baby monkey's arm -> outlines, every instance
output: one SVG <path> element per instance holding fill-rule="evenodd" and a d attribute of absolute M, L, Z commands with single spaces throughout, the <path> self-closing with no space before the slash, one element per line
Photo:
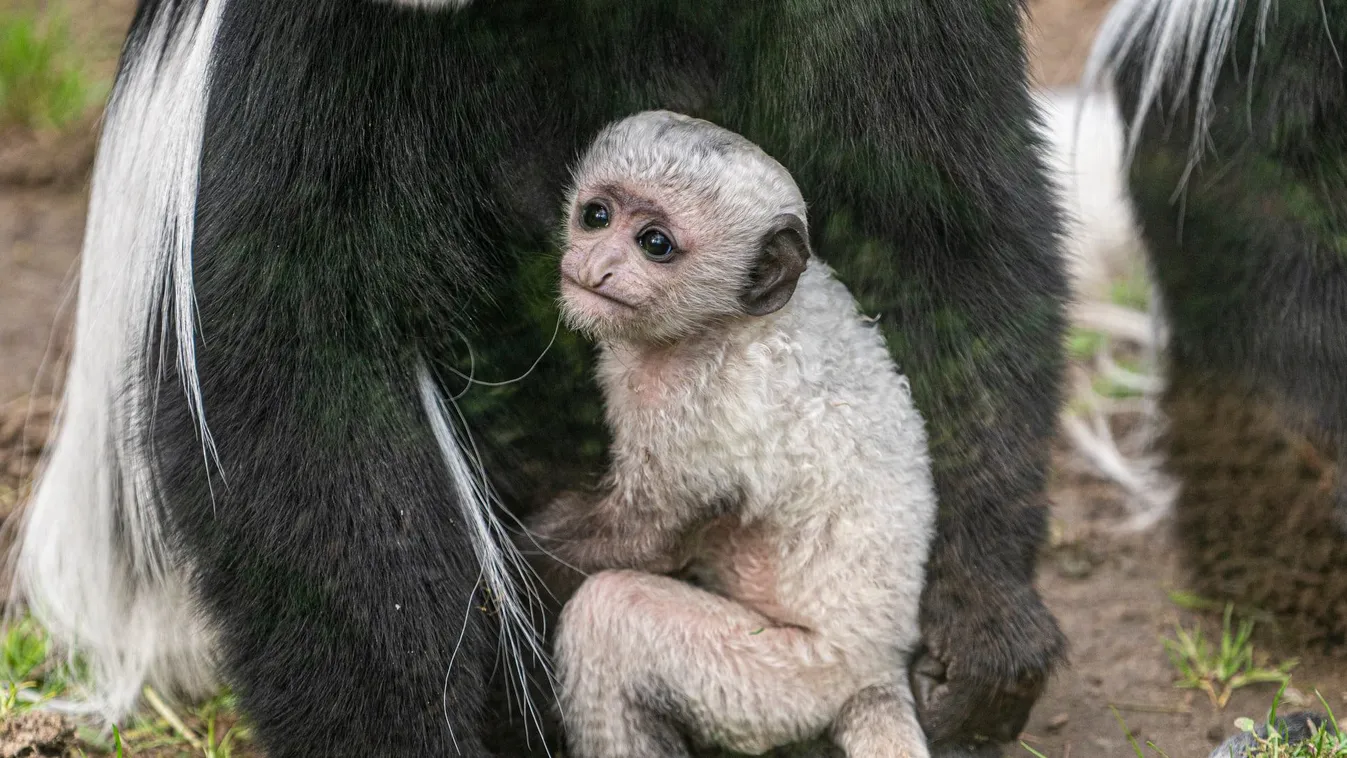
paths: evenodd
<path fill-rule="evenodd" d="M 702 509 L 691 506 L 670 507 L 666 504 L 635 503 L 611 491 L 604 493 L 567 492 L 556 498 L 530 522 L 523 547 L 525 552 L 544 556 L 540 570 L 545 582 L 560 599 L 567 597 L 587 575 L 606 569 L 630 569 L 655 574 L 671 574 L 681 569 L 686 561 L 683 548 L 687 539 L 706 517 Z"/>

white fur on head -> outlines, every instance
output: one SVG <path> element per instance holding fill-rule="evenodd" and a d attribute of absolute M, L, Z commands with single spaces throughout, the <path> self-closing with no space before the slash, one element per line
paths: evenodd
<path fill-rule="evenodd" d="M 803 220 L 807 208 L 791 173 L 759 147 L 742 136 L 707 121 L 668 111 L 646 111 L 623 119 L 606 127 L 594 140 L 574 172 L 573 187 L 594 187 L 606 184 L 623 185 L 635 181 L 653 185 L 672 192 L 708 197 L 733 223 L 717 224 L 718 228 L 766 229 L 766 220 L 778 213 L 793 213 Z M 570 205 L 575 203 L 575 190 L 571 190 Z M 760 216 L 764 223 L 753 223 Z"/>
<path fill-rule="evenodd" d="M 1129 131 L 1127 160 L 1131 159 L 1141 126 L 1163 87 L 1177 71 L 1182 73 L 1181 88 L 1184 92 L 1195 80 L 1198 85 L 1189 168 L 1196 164 L 1204 147 L 1214 93 L 1221 66 L 1225 62 L 1245 0 L 1118 0 L 1102 23 L 1082 79 L 1089 88 L 1098 85 L 1102 77 L 1109 75 L 1144 41 L 1146 47 L 1139 100 Z M 1262 41 L 1273 0 L 1258 0 L 1258 43 Z M 1250 65 L 1256 63 L 1256 53 Z"/>
<path fill-rule="evenodd" d="M 83 248 L 73 352 L 57 430 L 25 517 L 17 564 L 17 588 L 56 640 L 87 659 L 94 681 L 93 704 L 111 718 L 124 713 L 136 702 L 145 681 L 190 695 L 205 694 L 212 678 L 209 633 L 191 609 L 184 564 L 168 554 L 157 514 L 157 486 L 148 427 L 166 353 L 171 350 L 199 428 L 203 456 L 219 470 L 204 414 L 195 361 L 195 313 L 191 249 L 200 156 L 214 44 L 226 0 L 197 0 L 181 15 L 162 7 L 144 33 L 143 44 L 131 48 L 109 105 L 93 178 L 93 190 Z M 150 350 L 157 327 L 164 355 Z"/>

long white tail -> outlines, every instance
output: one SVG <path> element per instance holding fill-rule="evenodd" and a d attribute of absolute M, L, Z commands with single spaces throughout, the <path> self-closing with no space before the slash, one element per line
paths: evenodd
<path fill-rule="evenodd" d="M 192 248 L 200 160 L 216 39 L 227 0 L 190 0 L 190 9 L 161 8 L 127 46 L 123 69 L 106 113 L 83 248 L 73 352 L 56 433 L 26 513 L 16 559 L 16 591 L 61 645 L 86 659 L 94 682 L 89 704 L 114 720 L 134 706 L 146 682 L 189 696 L 206 695 L 215 684 L 212 629 L 195 610 L 187 580 L 191 556 L 173 555 L 164 538 L 149 427 L 156 392 L 176 390 L 159 386 L 165 360 L 174 360 L 197 425 L 207 470 L 219 472 L 196 371 L 196 335 Z M 528 618 L 532 594 L 524 563 L 490 508 L 491 495 L 476 455 L 470 455 L 435 387 L 424 370 L 420 378 L 424 405 L 450 472 L 470 533 L 483 578 L 501 612 L 504 648 L 526 713 L 536 723 L 537 716 L 527 699 L 523 655 L 544 656 Z M 151 350 L 157 336 L 162 351 Z"/>
<path fill-rule="evenodd" d="M 226 0 L 196 0 L 178 14 L 162 6 L 126 47 L 124 66 L 106 113 L 83 247 L 73 350 L 56 435 L 43 463 L 35 493 L 27 509 L 17 556 L 16 589 L 57 641 L 87 659 L 94 680 L 93 705 L 113 719 L 133 706 L 147 680 L 169 689 L 197 695 L 211 684 L 210 641 L 204 625 L 191 612 L 181 566 L 167 551 L 160 526 L 148 428 L 164 356 L 151 350 L 157 328 L 164 354 L 171 350 L 200 431 L 204 456 L 214 464 L 214 448 L 205 422 L 196 370 L 191 248 L 200 156 L 213 46 Z"/>

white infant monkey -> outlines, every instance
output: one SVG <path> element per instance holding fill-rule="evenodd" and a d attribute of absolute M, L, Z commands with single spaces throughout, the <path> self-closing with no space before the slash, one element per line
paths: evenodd
<path fill-rule="evenodd" d="M 928 756 L 908 683 L 907 662 L 919 640 L 918 609 L 936 504 L 922 420 L 879 332 L 861 317 L 851 296 L 820 261 L 810 262 L 803 197 L 786 169 L 745 138 L 712 124 L 669 112 L 643 112 L 602 131 L 576 170 L 561 267 L 563 311 L 568 322 L 600 343 L 599 375 L 613 439 L 611 470 L 598 497 L 569 496 L 554 502 L 530 528 L 554 557 L 590 575 L 563 609 L 555 643 L 569 758 L 660 758 L 689 755 L 688 741 L 752 754 L 829 733 L 850 756 Z"/>

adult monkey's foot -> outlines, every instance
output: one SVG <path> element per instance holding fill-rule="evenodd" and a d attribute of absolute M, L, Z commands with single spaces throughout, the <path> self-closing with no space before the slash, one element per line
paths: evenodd
<path fill-rule="evenodd" d="M 930 741 L 934 756 L 998 756 L 1000 744 L 1016 740 L 1066 648 L 1066 639 L 1031 585 L 998 585 L 978 587 L 969 577 L 945 577 L 943 581 L 932 581 L 923 599 L 922 620 L 924 643 L 913 666 L 911 678 L 921 723 Z"/>

